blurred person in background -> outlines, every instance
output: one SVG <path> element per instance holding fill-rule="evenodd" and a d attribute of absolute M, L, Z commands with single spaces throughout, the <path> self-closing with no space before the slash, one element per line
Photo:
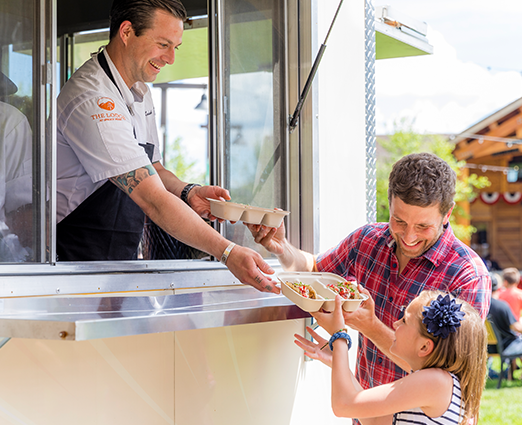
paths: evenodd
<path fill-rule="evenodd" d="M 517 287 L 520 282 L 520 273 L 518 269 L 512 267 L 504 269 L 502 273 L 503 283 L 503 290 L 499 291 L 498 298 L 501 300 L 506 302 L 510 307 L 516 320 L 519 321 L 522 307 L 522 290 Z"/>

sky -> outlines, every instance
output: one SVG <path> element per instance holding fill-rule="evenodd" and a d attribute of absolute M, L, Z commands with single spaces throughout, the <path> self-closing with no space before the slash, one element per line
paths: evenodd
<path fill-rule="evenodd" d="M 395 128 L 410 127 L 419 133 L 458 134 L 522 96 L 522 0 L 374 0 L 374 6 L 387 5 L 411 17 L 427 23 L 428 27 L 427 40 L 433 46 L 434 54 L 408 58 L 376 60 L 376 131 L 378 135 L 391 134 Z"/>

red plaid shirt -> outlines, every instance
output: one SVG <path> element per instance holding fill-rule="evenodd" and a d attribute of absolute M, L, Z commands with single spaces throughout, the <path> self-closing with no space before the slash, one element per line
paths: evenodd
<path fill-rule="evenodd" d="M 419 258 L 410 259 L 403 273 L 399 275 L 399 265 L 395 252 L 395 242 L 390 233 L 388 223 L 378 223 L 363 226 L 350 235 L 337 246 L 316 258 L 318 271 L 335 273 L 346 278 L 355 279 L 369 291 L 375 303 L 375 315 L 386 325 L 391 327 L 394 322 L 402 317 L 403 309 L 423 290 L 442 290 L 468 302 L 479 311 L 482 318 L 486 317 L 489 310 L 491 294 L 491 282 L 487 268 L 479 256 L 455 237 L 449 225 L 436 243 Z M 357 361 L 357 377 L 363 388 L 368 388 L 395 381 L 407 374 L 385 356 L 369 339 L 360 334 Z"/>

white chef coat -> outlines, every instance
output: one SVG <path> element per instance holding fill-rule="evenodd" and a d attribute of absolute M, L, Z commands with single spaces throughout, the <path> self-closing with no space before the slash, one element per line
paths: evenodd
<path fill-rule="evenodd" d="M 0 262 L 13 262 L 24 261 L 30 255 L 28 249 L 22 247 L 17 237 L 7 225 L 5 221 L 6 214 L 15 211 L 22 206 L 32 204 L 32 132 L 27 118 L 16 108 L 0 101 Z"/>
<path fill-rule="evenodd" d="M 14 211 L 22 206 L 32 203 L 32 132 L 27 119 L 18 109 L 8 104 L 0 102 L 0 221 L 5 221 L 5 214 Z"/>
<path fill-rule="evenodd" d="M 161 160 L 154 107 L 150 90 L 146 84 L 139 82 L 129 89 L 105 50 L 99 54 L 104 54 L 117 85 L 118 89 L 98 63 L 96 54 L 77 70 L 61 91 L 57 103 L 57 222 L 61 221 L 97 189 L 103 185 L 108 178 L 129 172 L 151 164 L 144 149 L 139 144 L 151 143 L 155 145 L 152 163 Z"/>

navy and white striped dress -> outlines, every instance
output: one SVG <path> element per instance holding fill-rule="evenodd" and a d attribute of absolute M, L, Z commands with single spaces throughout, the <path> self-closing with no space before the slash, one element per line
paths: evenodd
<path fill-rule="evenodd" d="M 461 391 L 459 379 L 453 374 L 451 374 L 453 381 L 453 395 L 448 410 L 444 414 L 439 417 L 433 418 L 428 417 L 420 408 L 416 408 L 394 414 L 393 421 L 393 425 L 444 425 L 457 425 L 462 419 L 464 412 L 461 408 Z"/>

